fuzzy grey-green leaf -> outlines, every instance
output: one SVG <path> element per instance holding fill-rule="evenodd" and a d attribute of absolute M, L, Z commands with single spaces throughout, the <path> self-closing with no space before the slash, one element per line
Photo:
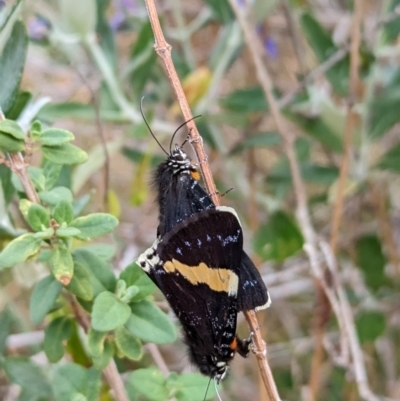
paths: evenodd
<path fill-rule="evenodd" d="M 61 291 L 62 287 L 61 283 L 55 280 L 54 276 L 50 275 L 38 282 L 35 286 L 31 296 L 30 305 L 30 317 L 31 321 L 35 324 L 39 324 L 43 320 L 46 315 L 52 308 L 57 298 Z"/>
<path fill-rule="evenodd" d="M 115 340 L 118 347 L 121 352 L 128 358 L 132 360 L 140 360 L 143 354 L 142 347 L 140 340 L 136 337 L 128 330 L 123 326 L 121 326 L 115 330 Z"/>
<path fill-rule="evenodd" d="M 40 140 L 43 145 L 51 146 L 55 146 L 64 144 L 73 141 L 75 138 L 72 132 L 65 130 L 57 128 L 50 128 L 45 130 L 41 132 Z"/>
<path fill-rule="evenodd" d="M 26 219 L 28 223 L 32 228 L 33 230 L 37 231 L 41 231 L 43 226 L 47 228 L 49 226 L 50 216 L 50 215 L 47 209 L 40 205 L 35 203 L 34 203 L 29 207 L 28 212 Z"/>
<path fill-rule="evenodd" d="M 52 253 L 50 260 L 52 271 L 56 279 L 65 285 L 69 284 L 73 276 L 74 270 L 74 264 L 71 253 L 64 245 L 59 244 L 53 248 Z"/>
<path fill-rule="evenodd" d="M 10 135 L 0 132 L 0 150 L 11 153 L 17 153 L 23 151 L 25 148 L 25 143 L 23 140 L 17 139 Z"/>
<path fill-rule="evenodd" d="M 6 134 L 10 135 L 16 139 L 24 140 L 25 138 L 25 134 L 24 132 L 18 123 L 12 120 L 6 119 L 1 121 L 0 122 L 0 132 Z"/>
<path fill-rule="evenodd" d="M 64 144 L 55 146 L 49 146 L 45 145 L 41 147 L 44 157 L 48 160 L 56 164 L 67 164 L 65 165 L 79 164 L 83 163 L 87 161 L 88 157 L 87 153 L 81 149 L 69 143 Z"/>
<path fill-rule="evenodd" d="M 113 294 L 107 291 L 105 291 L 98 295 L 94 303 L 92 313 L 92 327 L 98 331 L 108 331 L 113 330 L 126 323 L 131 313 L 130 307 L 126 304 L 122 302 Z"/>
<path fill-rule="evenodd" d="M 113 216 L 109 214 L 103 213 L 93 213 L 83 217 L 79 217 L 71 222 L 69 226 L 77 228 L 82 232 L 77 237 L 83 240 L 90 240 L 99 237 L 112 231 L 118 224 L 118 220 Z"/>
<path fill-rule="evenodd" d="M 149 301 L 143 300 L 143 301 L 131 304 L 132 312 L 125 326 L 132 334 L 141 339 L 149 342 L 153 342 L 159 344 L 163 344 L 173 342 L 176 338 L 176 329 L 169 319 L 159 308 Z"/>
<path fill-rule="evenodd" d="M 31 256 L 38 252 L 42 241 L 34 237 L 34 234 L 29 233 L 20 236 L 10 242 L 3 250 L 0 254 L 0 270 L 3 268 L 10 267 L 23 262 L 27 260 Z"/>
<path fill-rule="evenodd" d="M 73 217 L 73 207 L 72 205 L 69 201 L 63 200 L 59 202 L 58 202 L 53 211 L 53 216 L 56 221 L 60 224 L 64 223 L 64 222 L 68 224 L 72 221 Z"/>
<path fill-rule="evenodd" d="M 65 317 L 58 317 L 51 322 L 45 329 L 44 348 L 46 355 L 50 362 L 55 363 L 61 359 L 64 354 L 64 342 L 70 338 L 72 333 L 72 325 L 71 320 Z"/>

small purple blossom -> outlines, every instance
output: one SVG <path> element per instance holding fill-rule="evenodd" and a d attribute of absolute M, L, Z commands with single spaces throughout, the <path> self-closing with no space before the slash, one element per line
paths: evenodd
<path fill-rule="evenodd" d="M 279 53 L 278 50 L 277 42 L 270 37 L 266 37 L 264 41 L 264 47 L 267 53 L 271 58 L 275 59 L 277 58 Z"/>
<path fill-rule="evenodd" d="M 110 19 L 110 26 L 113 31 L 117 31 L 123 27 L 126 19 L 126 15 L 135 15 L 137 9 L 137 5 L 135 0 L 115 0 L 115 11 L 114 15 Z"/>
<path fill-rule="evenodd" d="M 29 19 L 27 26 L 28 34 L 31 39 L 37 41 L 43 41 L 47 39 L 51 28 L 51 24 L 47 19 L 40 15 L 36 15 L 35 17 Z"/>

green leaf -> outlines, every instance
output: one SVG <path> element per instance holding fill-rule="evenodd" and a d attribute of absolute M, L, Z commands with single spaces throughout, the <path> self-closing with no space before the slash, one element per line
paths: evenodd
<path fill-rule="evenodd" d="M 329 34 L 310 13 L 304 13 L 300 20 L 302 29 L 306 37 L 308 43 L 313 50 L 319 62 L 321 63 L 325 61 L 338 51 L 338 50 Z M 347 56 L 329 69 L 325 73 L 333 88 L 339 95 L 346 96 L 348 92 L 349 78 L 349 57 Z"/>
<path fill-rule="evenodd" d="M 65 144 L 70 142 L 74 140 L 75 138 L 72 132 L 65 130 L 57 128 L 50 128 L 43 131 L 42 132 L 40 136 L 40 141 L 43 145 L 52 146 L 56 146 Z"/>
<path fill-rule="evenodd" d="M 79 217 L 71 222 L 69 226 L 77 228 L 82 232 L 77 238 L 84 240 L 90 240 L 101 236 L 108 233 L 112 232 L 118 224 L 118 220 L 113 216 L 109 214 L 103 213 L 94 213 L 83 217 Z"/>
<path fill-rule="evenodd" d="M 278 262 L 282 262 L 289 257 L 293 255 L 302 248 L 304 241 L 302 235 L 293 218 L 284 212 L 282 211 L 278 211 L 271 215 L 268 222 L 260 227 L 254 238 L 254 248 L 258 255 L 265 260 L 274 260 Z"/>
<path fill-rule="evenodd" d="M 95 368 L 101 370 L 108 366 L 113 356 L 114 350 L 114 349 L 111 343 L 107 340 L 104 343 L 104 349 L 102 353 L 98 356 L 93 357 L 93 363 Z"/>
<path fill-rule="evenodd" d="M 7 41 L 0 58 L 0 107 L 5 115 L 10 110 L 17 96 L 26 58 L 28 42 L 28 38 L 24 24 L 20 21 L 15 21 L 11 34 Z"/>
<path fill-rule="evenodd" d="M 97 357 L 101 355 L 103 353 L 104 349 L 104 342 L 106 338 L 108 333 L 106 332 L 102 332 L 94 330 L 92 327 L 89 329 L 88 338 L 88 348 L 90 353 L 93 357 Z"/>
<path fill-rule="evenodd" d="M 159 308 L 149 301 L 144 300 L 137 303 L 133 303 L 131 307 L 132 308 L 132 312 L 125 326 L 133 335 L 145 341 L 159 344 L 172 343 L 176 338 L 176 330 L 174 326 L 168 318 Z"/>
<path fill-rule="evenodd" d="M 166 387 L 166 380 L 164 376 L 158 369 L 154 368 L 149 368 L 147 369 L 138 369 L 131 373 L 128 380 L 131 386 L 141 394 L 147 398 L 152 401 L 164 401 L 169 399 L 169 395 L 168 391 Z"/>
<path fill-rule="evenodd" d="M 73 202 L 73 197 L 72 193 L 68 188 L 64 187 L 56 187 L 49 191 L 42 191 L 38 193 L 39 197 L 41 201 L 50 205 L 54 206 L 58 203 L 64 200 L 69 202 Z"/>
<path fill-rule="evenodd" d="M 98 257 L 94 254 L 88 250 L 83 248 L 78 248 L 73 251 L 74 260 L 85 265 L 90 272 L 90 277 L 94 292 L 94 296 L 96 296 L 100 293 L 106 290 L 113 292 L 115 288 L 116 283 L 116 279 L 108 263 Z"/>
<path fill-rule="evenodd" d="M 211 9 L 215 18 L 219 20 L 222 24 L 226 24 L 233 21 L 235 18 L 233 12 L 229 3 L 227 0 L 217 0 L 219 1 L 211 0 L 204 0 L 208 5 Z"/>
<path fill-rule="evenodd" d="M 51 275 L 49 275 L 37 283 L 34 288 L 31 296 L 30 305 L 30 317 L 31 321 L 35 324 L 41 323 L 47 314 L 53 307 L 62 289 L 62 285 Z"/>
<path fill-rule="evenodd" d="M 311 118 L 302 116 L 298 114 L 286 112 L 285 115 L 298 126 L 308 135 L 314 139 L 319 142 L 325 147 L 330 150 L 337 153 L 342 153 L 343 149 L 342 141 L 330 128 L 321 118 Z"/>
<path fill-rule="evenodd" d="M 43 167 L 43 173 L 45 177 L 45 190 L 47 191 L 51 190 L 51 189 L 56 183 L 60 174 L 62 167 L 61 165 L 52 163 L 48 161 L 46 161 Z"/>
<path fill-rule="evenodd" d="M 53 236 L 55 232 L 53 228 L 49 228 L 45 229 L 43 231 L 37 232 L 33 235 L 35 239 L 42 240 L 47 240 L 53 237 Z"/>
<path fill-rule="evenodd" d="M 100 371 L 93 368 L 90 368 L 87 372 L 87 377 L 85 383 L 85 394 L 88 401 L 96 401 L 100 400 L 100 393 L 102 385 L 101 375 Z"/>
<path fill-rule="evenodd" d="M 94 243 L 96 244 L 92 244 L 86 245 L 79 249 L 85 249 L 91 252 L 98 257 L 106 261 L 110 260 L 114 257 L 117 250 L 116 246 L 111 244 L 103 243 Z"/>
<path fill-rule="evenodd" d="M 65 343 L 71 337 L 72 331 L 72 325 L 71 320 L 65 317 L 58 317 L 51 322 L 45 329 L 44 348 L 46 355 L 50 362 L 55 363 L 59 361 L 64 355 Z"/>
<path fill-rule="evenodd" d="M 50 215 L 47 209 L 40 205 L 33 202 L 28 209 L 28 213 L 26 217 L 27 222 L 31 226 L 33 230 L 38 231 L 43 231 L 42 225 L 44 228 L 48 228 L 50 220 Z"/>
<path fill-rule="evenodd" d="M 16 139 L 25 140 L 25 134 L 24 132 L 18 123 L 12 120 L 5 119 L 5 120 L 0 121 L 0 132 L 4 134 L 7 134 L 11 136 Z"/>
<path fill-rule="evenodd" d="M 385 87 L 371 99 L 366 115 L 368 119 L 369 137 L 373 140 L 377 140 L 381 137 L 400 120 L 400 116 L 396 111 L 400 106 L 400 97 L 399 93 L 400 89 L 400 69 L 397 70 L 391 79 L 387 83 Z"/>
<path fill-rule="evenodd" d="M 171 379 L 171 387 L 177 389 L 174 391 L 176 398 L 180 401 L 200 401 L 212 399 L 214 398 L 216 394 L 215 390 L 211 385 L 208 389 L 207 398 L 205 398 L 205 390 L 203 389 L 208 388 L 209 378 L 197 373 L 188 373 L 180 375 L 173 383 Z M 170 378 L 167 378 L 168 382 L 170 382 Z"/>
<path fill-rule="evenodd" d="M 4 354 L 4 352 L 6 349 L 6 342 L 7 338 L 11 331 L 11 325 L 12 319 L 11 314 L 8 308 L 6 306 L 0 313 L 0 355 Z"/>
<path fill-rule="evenodd" d="M 139 288 L 139 293 L 134 297 L 134 301 L 138 301 L 142 300 L 155 291 L 156 287 L 155 285 L 147 275 L 136 263 L 132 263 L 127 267 L 125 269 L 120 275 L 120 279 L 125 281 L 128 287 L 133 286 L 133 285 Z"/>
<path fill-rule="evenodd" d="M 21 263 L 25 261 L 31 256 L 35 254 L 39 251 L 41 243 L 41 239 L 36 239 L 33 234 L 23 234 L 10 242 L 3 250 L 0 254 L 0 270 L 7 267 L 12 267 L 17 264 Z"/>
<path fill-rule="evenodd" d="M 16 139 L 10 135 L 0 132 L 0 150 L 11 153 L 17 153 L 23 151 L 25 148 L 25 142 L 22 140 Z"/>
<path fill-rule="evenodd" d="M 52 269 L 53 274 L 58 281 L 64 285 L 68 285 L 73 277 L 74 271 L 74 264 L 71 253 L 62 243 L 55 245 L 52 251 L 50 262 Z"/>
<path fill-rule="evenodd" d="M 117 55 L 116 47 L 114 37 L 114 33 L 110 26 L 108 22 L 108 12 L 109 0 L 97 0 L 97 18 L 96 33 L 99 40 L 101 46 L 109 61 L 110 66 L 115 70 Z"/>
<path fill-rule="evenodd" d="M 49 384 L 44 375 L 41 367 L 28 359 L 19 357 L 7 357 L 4 362 L 4 370 L 10 381 L 18 385 L 26 392 L 32 396 L 30 399 L 35 400 L 43 399 L 44 400 L 52 399 L 52 392 Z"/>
<path fill-rule="evenodd" d="M 73 227 L 68 227 L 64 228 L 61 228 L 57 229 L 56 234 L 58 237 L 63 238 L 76 237 L 80 234 L 80 230 Z"/>
<path fill-rule="evenodd" d="M 366 284 L 371 290 L 375 291 L 388 284 L 388 279 L 385 275 L 386 256 L 384 256 L 381 243 L 378 237 L 374 235 L 367 235 L 362 237 L 358 240 L 356 245 L 357 255 L 357 263 L 363 272 Z"/>
<path fill-rule="evenodd" d="M 382 35 L 386 43 L 387 42 L 391 42 L 395 41 L 400 33 L 400 27 L 399 20 L 400 19 L 396 18 L 395 19 L 383 25 L 383 35 Z M 391 0 L 390 4 L 387 8 L 387 14 L 389 14 L 393 13 L 396 8 L 400 5 L 400 0 Z"/>
<path fill-rule="evenodd" d="M 361 344 L 374 341 L 379 337 L 384 334 L 386 327 L 386 320 L 385 316 L 382 312 L 378 311 L 363 311 L 357 315 L 356 320 L 356 326 L 359 338 Z"/>
<path fill-rule="evenodd" d="M 140 64 L 136 61 L 135 67 L 130 69 L 130 73 L 132 77 L 131 82 L 134 91 L 141 93 L 152 75 L 155 67 L 157 58 L 153 48 L 154 42 L 154 37 L 150 22 L 146 21 L 142 25 L 132 52 L 131 60 L 140 60 Z"/>
<path fill-rule="evenodd" d="M 62 365 L 56 368 L 51 383 L 55 399 L 58 401 L 71 401 L 72 397 L 79 393 L 84 394 L 86 385 L 87 374 L 87 370 L 83 367 L 79 365 L 75 364 L 65 364 L 67 365 Z"/>
<path fill-rule="evenodd" d="M 281 145 L 281 137 L 278 133 L 270 132 L 266 132 L 264 133 L 260 133 L 249 137 L 240 142 L 231 150 L 231 154 L 237 154 L 245 150 L 253 148 L 271 147 L 275 147 Z"/>
<path fill-rule="evenodd" d="M 122 302 L 112 293 L 105 291 L 98 295 L 94 302 L 92 313 L 92 321 L 91 323 L 93 328 L 98 331 L 108 331 L 113 330 L 126 323 L 131 313 L 131 311 L 128 305 Z"/>
<path fill-rule="evenodd" d="M 53 216 L 56 221 L 60 224 L 64 223 L 64 222 L 68 224 L 72 221 L 73 217 L 73 208 L 72 203 L 64 200 L 62 201 L 58 202 L 53 211 Z"/>
<path fill-rule="evenodd" d="M 58 164 L 72 165 L 73 164 L 80 164 L 86 162 L 88 158 L 87 153 L 81 149 L 67 142 L 66 144 L 54 146 L 43 146 L 41 147 L 44 157 L 51 162 Z"/>
<path fill-rule="evenodd" d="M 392 171 L 396 173 L 400 173 L 400 143 L 399 143 L 382 156 L 376 166 L 377 167 L 383 170 L 387 170 Z"/>
<path fill-rule="evenodd" d="M 140 340 L 133 335 L 123 325 L 115 330 L 115 340 L 118 347 L 121 352 L 125 356 L 129 359 L 134 360 L 141 360 L 143 353 L 142 346 Z"/>
<path fill-rule="evenodd" d="M 26 107 L 31 100 L 33 95 L 29 92 L 25 91 L 19 91 L 11 107 L 7 112 L 6 114 L 8 119 L 14 120 L 18 119 L 22 112 Z"/>
<path fill-rule="evenodd" d="M 67 286 L 68 290 L 74 294 L 78 297 L 86 301 L 91 301 L 94 296 L 94 292 L 91 280 L 90 272 L 88 268 L 83 264 L 76 261 L 74 263 L 74 274 L 71 281 Z"/>
<path fill-rule="evenodd" d="M 339 171 L 337 167 L 323 166 L 314 164 L 306 163 L 301 163 L 300 167 L 301 169 L 301 174 L 303 178 L 306 182 L 324 185 L 328 186 L 334 183 L 338 179 L 339 175 Z"/>
<path fill-rule="evenodd" d="M 263 90 L 258 86 L 250 88 L 243 89 L 239 89 L 231 93 L 227 96 L 221 99 L 221 105 L 225 108 L 231 111 L 239 113 L 263 112 L 267 112 L 269 108 L 268 107 Z"/>

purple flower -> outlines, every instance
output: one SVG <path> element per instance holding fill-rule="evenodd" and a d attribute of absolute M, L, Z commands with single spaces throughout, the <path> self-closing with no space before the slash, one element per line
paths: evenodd
<path fill-rule="evenodd" d="M 276 42 L 270 37 L 266 37 L 264 41 L 264 47 L 267 53 L 271 58 L 276 59 L 278 56 L 278 47 Z"/>
<path fill-rule="evenodd" d="M 48 38 L 49 32 L 51 28 L 51 24 L 47 19 L 40 15 L 36 15 L 36 16 L 29 19 L 27 27 L 29 37 L 33 40 L 36 41 L 44 41 Z"/>
<path fill-rule="evenodd" d="M 123 28 L 126 18 L 126 14 L 130 15 L 134 15 L 137 9 L 137 6 L 135 0 L 115 0 L 115 13 L 110 19 L 110 25 L 113 31 L 117 31 Z"/>

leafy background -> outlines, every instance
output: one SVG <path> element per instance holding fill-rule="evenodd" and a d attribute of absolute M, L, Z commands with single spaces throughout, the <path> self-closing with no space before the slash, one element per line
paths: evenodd
<path fill-rule="evenodd" d="M 164 156 L 145 128 L 138 108 L 143 94 L 145 113 L 157 138 L 168 148 L 171 134 L 182 121 L 173 93 L 153 49 L 154 40 L 143 2 L 131 0 L 43 1 L 0 2 L 0 83 L 0 104 L 7 118 L 34 132 L 33 119 L 38 119 L 45 128 L 57 126 L 60 140 L 73 140 L 66 132 L 74 132 L 75 144 L 87 152 L 87 157 L 79 151 L 50 143 L 55 134 L 40 133 L 41 152 L 35 152 L 30 165 L 44 168 L 48 184 L 51 175 L 40 159 L 62 164 L 56 184 L 69 189 L 75 212 L 110 213 L 121 221 L 116 231 L 90 244 L 78 241 L 94 237 L 92 231 L 77 235 L 61 259 L 74 263 L 74 278 L 64 290 L 48 271 L 45 252 L 26 262 L 0 272 L 0 349 L 1 355 L 0 398 L 7 400 L 111 400 L 100 373 L 114 355 L 131 399 L 168 400 L 203 400 L 208 381 L 190 373 L 183 344 L 175 340 L 175 329 L 159 308 L 168 313 L 168 306 L 133 266 L 124 270 L 154 239 L 158 216 L 149 184 L 150 172 Z M 320 302 L 302 246 L 304 241 L 294 214 L 295 199 L 288 162 L 259 84 L 238 24 L 227 0 L 158 1 L 164 32 L 173 49 L 174 62 L 194 113 L 203 115 L 197 120 L 220 193 L 233 188 L 222 201 L 236 208 L 245 229 L 246 248 L 260 268 L 273 300 L 272 307 L 259 316 L 270 362 L 281 397 L 287 400 L 306 399 L 314 346 L 312 332 Z M 361 88 L 354 108 L 356 116 L 337 252 L 341 282 L 351 305 L 371 389 L 391 399 L 400 399 L 399 298 L 400 252 L 399 235 L 400 163 L 399 120 L 400 92 L 398 0 L 364 0 L 363 5 L 359 71 Z M 262 41 L 265 60 L 273 79 L 276 96 L 296 138 L 295 149 L 307 190 L 308 203 L 314 226 L 321 238 L 329 240 L 339 172 L 344 156 L 344 136 L 350 78 L 348 48 L 354 2 L 345 0 L 251 1 L 258 35 Z M 12 239 L 48 223 L 47 211 L 31 211 L 31 215 L 42 216 L 38 226 L 26 224 L 16 196 L 21 190 L 5 166 L 0 165 L 0 245 L 3 249 Z M 320 368 L 320 400 L 360 400 L 353 375 L 328 352 Z M 238 356 L 232 364 L 231 374 L 220 389 L 222 399 L 244 400 L 264 399 L 254 357 L 242 361 Z M 70 293 L 77 296 L 83 308 L 91 310 L 92 326 L 86 338 L 78 328 L 66 301 Z M 56 206 L 67 194 L 54 191 L 55 180 L 41 199 L 52 210 L 53 216 L 68 214 L 69 205 Z M 10 151 L 22 151 L 20 132 L 3 127 L 0 138 Z M 338 346 L 339 331 L 334 317 L 327 316 L 326 338 L 331 350 Z M 329 70 L 314 74 L 339 52 L 344 54 Z M 247 326 L 240 316 L 239 332 L 247 336 Z M 31 169 L 31 179 L 39 183 L 40 171 Z M 311 76 L 299 90 L 298 86 L 310 72 Z M 180 144 L 186 134 L 184 129 L 176 141 Z"/>

